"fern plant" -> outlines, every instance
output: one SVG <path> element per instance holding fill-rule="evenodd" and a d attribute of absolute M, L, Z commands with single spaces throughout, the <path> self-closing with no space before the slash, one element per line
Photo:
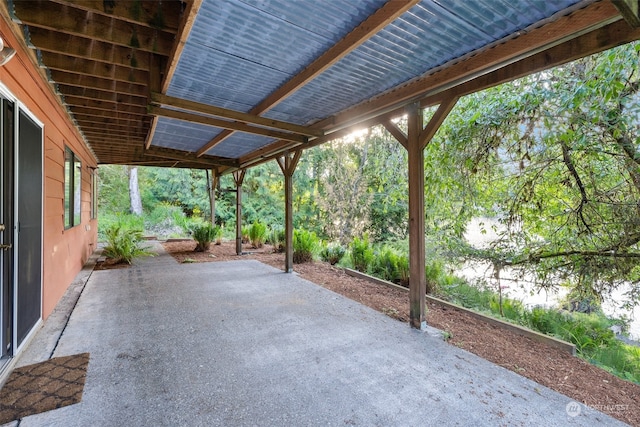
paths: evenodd
<path fill-rule="evenodd" d="M 270 235 L 268 240 L 271 245 L 273 245 L 274 251 L 279 253 L 284 252 L 285 248 L 285 231 L 281 226 L 277 226 L 272 228 Z"/>
<path fill-rule="evenodd" d="M 194 250 L 196 252 L 204 252 L 209 250 L 211 244 L 217 237 L 221 232 L 220 227 L 208 223 L 206 224 L 197 225 L 192 228 L 192 235 L 197 244 Z"/>
<path fill-rule="evenodd" d="M 267 226 L 259 221 L 255 221 L 250 227 L 248 231 L 249 236 L 249 240 L 254 248 L 261 248 L 266 240 L 267 234 Z"/>
<path fill-rule="evenodd" d="M 352 263 L 355 269 L 362 272 L 366 273 L 368 271 L 369 267 L 373 261 L 374 255 L 373 249 L 371 247 L 367 236 L 365 235 L 362 239 L 355 237 L 351 244 L 351 257 Z"/>
<path fill-rule="evenodd" d="M 313 261 L 313 254 L 318 244 L 318 240 L 315 233 L 304 230 L 295 230 L 293 237 L 293 263 L 305 263 Z"/>
<path fill-rule="evenodd" d="M 320 256 L 322 260 L 331 264 L 332 265 L 338 264 L 344 256 L 346 252 L 346 248 L 337 243 L 331 243 L 323 247 L 322 251 L 320 252 Z"/>
<path fill-rule="evenodd" d="M 154 254 L 145 247 L 141 247 L 142 235 L 142 230 L 128 229 L 119 224 L 114 224 L 105 230 L 105 235 L 107 243 L 103 250 L 103 255 L 111 260 L 114 264 L 125 263 L 131 264 L 134 258 L 140 256 L 151 256 Z"/>

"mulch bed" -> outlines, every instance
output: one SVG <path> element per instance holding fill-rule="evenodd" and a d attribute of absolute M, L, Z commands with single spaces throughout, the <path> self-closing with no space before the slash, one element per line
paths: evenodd
<path fill-rule="evenodd" d="M 579 358 L 560 350 L 475 318 L 462 311 L 428 303 L 427 321 L 429 325 L 450 333 L 448 342 L 565 395 L 581 403 L 632 425 L 640 425 L 640 386 L 621 379 Z M 406 292 L 389 288 L 347 275 L 343 270 L 322 262 L 295 264 L 294 269 L 301 277 L 404 322 L 409 319 L 409 306 Z M 284 256 L 273 252 L 270 246 L 257 250 L 246 246 L 243 250 L 256 253 L 239 256 L 235 254 L 235 242 L 226 242 L 218 246 L 212 245 L 208 252 L 194 253 L 195 241 L 163 243 L 164 248 L 180 263 L 189 258 L 189 262 L 206 262 L 245 259 L 255 259 L 280 269 L 284 269 Z"/>
<path fill-rule="evenodd" d="M 39 363 L 18 368 L 13 371 L 0 392 L 0 424 L 4 424 L 24 417 L 81 402 L 89 359 L 89 352 L 75 355 L 55 358 Z"/>

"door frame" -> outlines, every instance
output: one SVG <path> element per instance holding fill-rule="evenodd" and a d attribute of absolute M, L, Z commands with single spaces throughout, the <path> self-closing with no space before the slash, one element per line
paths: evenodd
<path fill-rule="evenodd" d="M 13 155 L 14 169 L 13 195 L 14 199 L 13 216 L 13 239 L 14 245 L 12 249 L 14 253 L 13 262 L 12 292 L 13 296 L 12 307 L 12 350 L 9 361 L 22 351 L 30 341 L 42 322 L 44 267 L 43 247 L 44 243 L 44 204 L 45 200 L 44 193 L 45 176 L 44 171 L 44 134 L 45 130 L 44 123 L 0 81 L 0 96 L 14 103 L 14 151 Z M 19 243 L 17 226 L 19 219 L 18 215 L 19 181 L 18 165 L 19 147 L 19 127 L 20 112 L 22 112 L 41 128 L 41 142 L 40 169 L 42 173 L 40 185 L 41 190 L 40 233 L 40 246 L 39 251 L 41 255 L 40 270 L 40 287 L 39 318 L 18 347 L 17 343 L 18 333 L 17 329 L 18 315 L 17 309 L 18 305 L 18 289 L 17 276 Z"/>

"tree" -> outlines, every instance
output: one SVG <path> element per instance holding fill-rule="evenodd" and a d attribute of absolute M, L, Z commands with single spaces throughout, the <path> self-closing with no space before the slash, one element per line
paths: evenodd
<path fill-rule="evenodd" d="M 368 188 L 369 183 L 366 174 L 369 158 L 370 141 L 366 138 L 358 138 L 352 141 L 346 139 L 338 140 L 316 149 L 324 150 L 326 156 L 324 166 L 318 177 L 322 184 L 317 203 L 323 215 L 324 233 L 330 240 L 338 240 L 344 244 L 350 242 L 354 236 L 360 236 L 368 228 L 368 210 L 372 198 Z"/>
<path fill-rule="evenodd" d="M 142 215 L 143 211 L 138 180 L 138 167 L 129 167 L 129 186 L 130 208 L 130 212 L 136 215 Z"/>
<path fill-rule="evenodd" d="M 535 273 L 541 286 L 551 286 L 568 279 L 579 293 L 598 297 L 625 283 L 633 285 L 629 301 L 634 304 L 640 288 L 640 167 L 638 55 L 640 44 L 631 44 L 465 98 L 448 120 L 432 148 L 443 154 L 439 161 L 456 163 L 463 167 L 453 168 L 447 183 L 451 186 L 454 180 L 464 187 L 463 217 L 487 213 L 497 216 L 506 227 L 501 239 L 492 248 L 472 254 L 492 260 L 497 267 L 511 266 Z"/>

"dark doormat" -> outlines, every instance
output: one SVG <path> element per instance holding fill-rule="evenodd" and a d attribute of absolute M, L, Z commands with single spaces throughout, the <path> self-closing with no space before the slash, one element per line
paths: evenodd
<path fill-rule="evenodd" d="M 7 423 L 31 415 L 77 403 L 81 401 L 89 359 L 89 352 L 75 355 L 54 358 L 43 362 L 18 368 L 12 372 L 0 393 L 0 424 Z"/>

